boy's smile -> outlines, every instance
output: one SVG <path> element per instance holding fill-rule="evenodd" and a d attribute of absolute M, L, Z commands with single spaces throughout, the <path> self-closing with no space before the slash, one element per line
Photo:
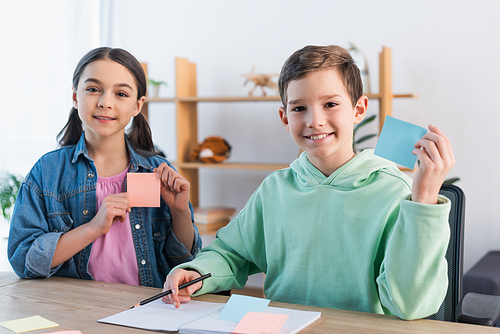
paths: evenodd
<path fill-rule="evenodd" d="M 366 113 L 367 105 L 367 97 L 363 96 L 359 99 L 354 107 L 336 68 L 334 68 L 310 73 L 304 77 L 290 82 L 287 89 L 287 102 L 286 110 L 280 107 L 280 117 L 284 126 L 290 133 L 293 139 L 308 155 L 309 161 L 327 176 L 353 157 L 352 142 L 353 127 L 363 119 Z"/>

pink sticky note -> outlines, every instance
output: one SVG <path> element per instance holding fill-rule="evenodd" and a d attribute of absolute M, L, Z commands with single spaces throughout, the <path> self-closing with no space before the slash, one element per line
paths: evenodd
<path fill-rule="evenodd" d="M 160 207 L 160 180 L 155 173 L 127 173 L 127 194 L 128 192 L 131 207 Z"/>
<path fill-rule="evenodd" d="M 259 313 L 261 312 L 248 312 L 242 319 L 231 333 L 246 334 L 264 333 L 267 334 L 278 334 L 289 315 L 285 314 Z"/>

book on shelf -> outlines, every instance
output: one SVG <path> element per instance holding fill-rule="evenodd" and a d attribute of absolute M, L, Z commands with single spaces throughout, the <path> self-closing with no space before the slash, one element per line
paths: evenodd
<path fill-rule="evenodd" d="M 226 219 L 221 221 L 217 223 L 204 224 L 195 222 L 196 227 L 197 226 L 199 233 L 210 233 L 215 234 L 220 228 L 224 227 L 228 224 L 230 220 Z"/>
<path fill-rule="evenodd" d="M 219 224 L 225 222 L 227 223 L 235 212 L 236 210 L 235 208 L 219 206 L 218 207 L 196 208 L 194 210 L 194 219 L 195 223 L 200 224 Z"/>

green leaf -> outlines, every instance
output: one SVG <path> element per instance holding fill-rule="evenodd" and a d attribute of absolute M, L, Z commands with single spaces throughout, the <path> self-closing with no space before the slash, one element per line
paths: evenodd
<path fill-rule="evenodd" d="M 10 219 L 11 212 L 17 197 L 17 194 L 22 183 L 23 177 L 5 172 L 0 175 L 0 207 L 2 215 L 6 218 Z"/>
<path fill-rule="evenodd" d="M 442 183 L 445 184 L 452 184 L 460 180 L 460 178 L 459 177 L 455 177 L 453 178 L 447 179 Z"/>
<path fill-rule="evenodd" d="M 364 136 L 358 140 L 356 140 L 355 144 L 359 144 L 370 139 L 374 137 L 376 137 L 376 135 L 374 134 L 369 134 Z"/>
<path fill-rule="evenodd" d="M 163 84 L 163 85 L 167 86 L 167 83 L 163 81 L 156 81 L 152 79 L 148 79 L 148 83 L 153 85 L 158 86 Z"/>
<path fill-rule="evenodd" d="M 356 126 L 354 129 L 353 134 L 355 134 L 358 130 L 359 129 L 365 125 L 373 121 L 376 117 L 376 115 L 369 116 L 371 117 L 366 118 L 358 124 Z"/>

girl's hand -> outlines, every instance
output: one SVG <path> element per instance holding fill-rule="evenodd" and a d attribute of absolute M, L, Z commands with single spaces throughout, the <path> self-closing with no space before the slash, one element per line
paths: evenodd
<path fill-rule="evenodd" d="M 162 297 L 162 301 L 169 304 L 173 304 L 175 308 L 179 308 L 181 303 L 186 303 L 191 300 L 190 295 L 201 288 L 203 283 L 199 282 L 185 288 L 179 291 L 178 286 L 185 283 L 193 280 L 202 276 L 196 271 L 189 271 L 182 269 L 176 269 L 169 275 L 168 275 L 164 284 L 163 291 L 171 289 L 172 293 L 164 297 Z"/>
<path fill-rule="evenodd" d="M 173 169 L 163 162 L 159 167 L 154 169 L 154 171 L 161 180 L 161 196 L 169 207 L 171 211 L 184 212 L 189 209 L 189 197 L 190 183 L 182 176 Z"/>
<path fill-rule="evenodd" d="M 112 224 L 117 221 L 124 222 L 127 218 L 127 212 L 130 212 L 131 210 L 129 202 L 129 197 L 127 193 L 120 193 L 118 194 L 112 194 L 107 196 L 103 201 L 95 217 L 90 222 L 94 228 L 97 233 L 98 237 L 104 235 L 110 231 Z"/>
<path fill-rule="evenodd" d="M 416 149 L 411 152 L 416 155 L 421 163 L 414 178 L 412 190 L 412 201 L 428 204 L 437 204 L 439 191 L 448 173 L 455 164 L 455 160 L 451 144 L 447 136 L 438 128 L 432 125 L 428 125 L 429 132 L 426 134 L 414 145 Z"/>

